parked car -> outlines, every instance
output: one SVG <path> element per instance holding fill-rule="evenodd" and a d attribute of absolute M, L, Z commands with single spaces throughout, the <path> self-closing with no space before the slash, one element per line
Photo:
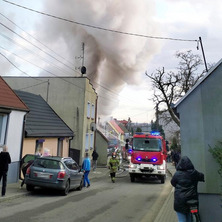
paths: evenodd
<path fill-rule="evenodd" d="M 67 195 L 70 189 L 76 189 L 81 190 L 83 186 L 83 179 L 84 175 L 77 163 L 73 159 L 69 157 L 66 158 L 62 157 L 58 157 L 48 156 L 46 157 L 40 157 L 36 158 L 32 165 L 27 169 L 25 177 L 25 182 L 27 191 L 33 191 L 35 187 L 50 188 L 55 189 L 61 191 L 63 195 Z"/>

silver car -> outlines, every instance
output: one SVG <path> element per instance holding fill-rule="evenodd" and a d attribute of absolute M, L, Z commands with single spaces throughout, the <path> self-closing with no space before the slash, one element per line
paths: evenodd
<path fill-rule="evenodd" d="M 77 163 L 73 159 L 69 157 L 65 158 L 61 157 L 53 157 L 49 156 L 47 157 L 40 157 L 35 160 L 31 166 L 27 169 L 25 177 L 25 182 L 27 191 L 33 191 L 35 186 L 36 187 L 49 188 L 56 189 L 61 191 L 63 195 L 67 195 L 70 189 L 76 189 L 81 190 L 83 186 L 83 181 L 84 175 Z"/>

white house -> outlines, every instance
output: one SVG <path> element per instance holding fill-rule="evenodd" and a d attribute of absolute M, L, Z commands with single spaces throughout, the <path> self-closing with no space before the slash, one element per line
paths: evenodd
<path fill-rule="evenodd" d="M 9 166 L 8 177 L 7 182 L 10 183 L 17 182 L 19 177 L 19 171 L 21 155 L 23 139 L 24 127 L 24 122 L 25 116 L 29 110 L 28 108 L 20 99 L 2 78 L 0 76 L 0 145 L 6 145 L 10 154 L 12 162 Z"/>

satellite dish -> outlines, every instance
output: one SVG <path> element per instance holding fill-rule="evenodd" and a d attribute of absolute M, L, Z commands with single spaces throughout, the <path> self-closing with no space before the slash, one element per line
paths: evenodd
<path fill-rule="evenodd" d="M 90 127 L 91 131 L 95 131 L 96 129 L 96 124 L 93 122 L 91 122 Z"/>

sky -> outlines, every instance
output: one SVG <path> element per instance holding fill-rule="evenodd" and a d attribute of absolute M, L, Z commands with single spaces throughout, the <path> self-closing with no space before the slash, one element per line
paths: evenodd
<path fill-rule="evenodd" d="M 111 117 L 126 120 L 130 117 L 133 122 L 146 123 L 155 119 L 154 105 L 152 101 L 153 91 L 152 85 L 145 73 L 152 74 L 158 69 L 164 67 L 165 71 L 176 71 L 178 61 L 175 56 L 176 52 L 185 52 L 189 50 L 202 57 L 202 51 L 197 49 L 197 40 L 201 37 L 207 63 L 216 63 L 221 59 L 222 35 L 220 24 L 222 24 L 222 5 L 219 0 L 208 1 L 204 0 L 157 0 L 153 1 L 147 0 L 98 0 L 94 1 L 86 0 L 18 0 L 5 1 L 0 0 L 0 54 L 1 76 L 81 76 L 80 68 L 83 64 L 87 69 L 86 73 L 98 95 L 98 116 L 102 122 Z"/>

